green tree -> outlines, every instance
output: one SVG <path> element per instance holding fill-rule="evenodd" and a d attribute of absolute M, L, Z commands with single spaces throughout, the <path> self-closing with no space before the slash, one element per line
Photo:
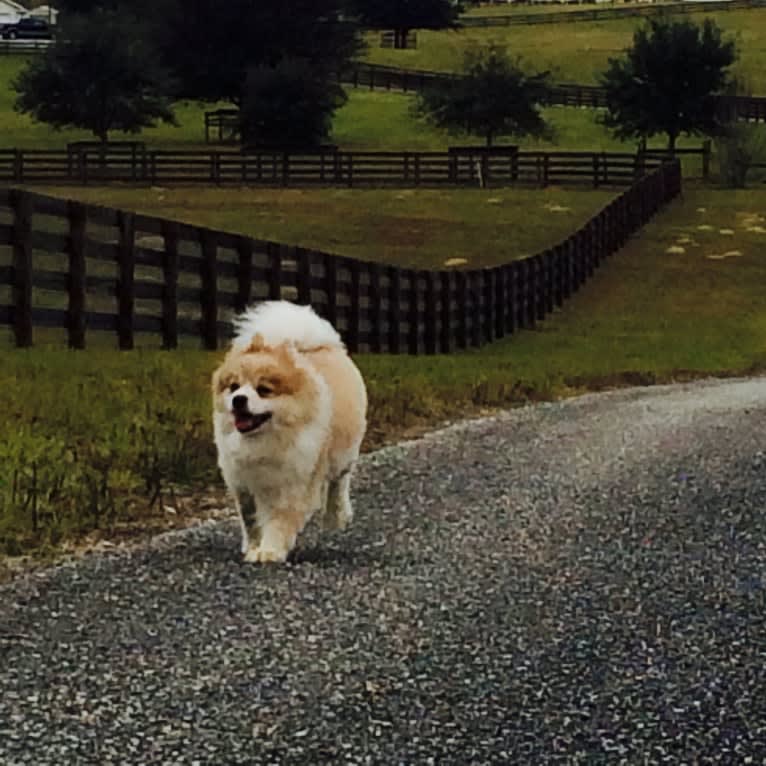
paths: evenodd
<path fill-rule="evenodd" d="M 345 93 L 340 86 L 321 77 L 307 60 L 284 59 L 274 67 L 261 66 L 253 69 L 248 73 L 241 108 L 241 129 L 243 143 L 257 146 L 284 149 L 306 149 L 318 146 L 329 134 L 334 113 L 346 100 Z"/>
<path fill-rule="evenodd" d="M 720 28 L 708 18 L 701 25 L 685 20 L 654 19 L 635 32 L 632 45 L 622 58 L 612 59 L 600 80 L 606 90 L 607 112 L 602 122 L 619 138 L 649 138 L 657 134 L 667 134 L 669 150 L 674 151 L 678 135 L 718 135 L 722 129 L 717 100 L 727 87 L 728 69 L 737 57 L 734 42 L 724 40 Z"/>
<path fill-rule="evenodd" d="M 540 110 L 550 87 L 548 72 L 526 74 L 517 61 L 512 60 L 499 48 L 493 47 L 487 50 L 467 54 L 464 63 L 464 75 L 442 80 L 420 93 L 417 98 L 415 111 L 437 127 L 444 128 L 453 133 L 467 133 L 483 137 L 488 147 L 500 136 L 542 138 L 551 136 L 553 130 L 545 121 Z"/>
<path fill-rule="evenodd" d="M 69 15 L 63 21 L 55 42 L 41 56 L 33 58 L 12 84 L 17 94 L 15 109 L 57 129 L 72 127 L 87 129 L 102 141 L 107 141 L 109 132 L 115 130 L 136 133 L 155 124 L 158 119 L 175 125 L 169 94 L 171 86 L 167 73 L 160 64 L 155 49 L 142 38 L 143 27 L 136 18 L 114 10 L 97 10 L 87 16 L 76 14 Z"/>
<path fill-rule="evenodd" d="M 408 31 L 414 29 L 442 29 L 454 27 L 462 6 L 452 0 L 349 0 L 350 8 L 358 17 L 363 25 L 371 29 L 394 30 L 395 48 L 405 48 Z"/>
<path fill-rule="evenodd" d="M 314 73 L 328 79 L 331 73 L 342 71 L 361 47 L 358 25 L 343 15 L 344 0 L 196 0 L 161 0 L 160 23 L 154 23 L 154 37 L 166 63 L 179 83 L 181 96 L 209 101 L 227 100 L 239 105 L 248 72 L 257 67 L 274 68 L 284 59 L 303 59 L 309 62 Z"/>

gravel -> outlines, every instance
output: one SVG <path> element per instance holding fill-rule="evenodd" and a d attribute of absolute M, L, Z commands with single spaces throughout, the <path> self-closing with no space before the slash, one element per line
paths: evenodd
<path fill-rule="evenodd" d="M 212 522 L 161 537 L 138 550 L 94 555 L 18 579 L 0 589 L 0 764 L 549 764 L 761 764 L 766 762 L 766 452 L 766 378 L 635 389 L 534 406 L 456 426 L 365 457 L 353 492 L 358 516 L 349 532 L 320 537 L 310 529 L 287 567 L 265 569 L 239 563 L 236 521 Z"/>

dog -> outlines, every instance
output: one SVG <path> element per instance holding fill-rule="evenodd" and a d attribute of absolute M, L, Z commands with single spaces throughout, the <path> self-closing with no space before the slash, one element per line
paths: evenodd
<path fill-rule="evenodd" d="M 319 513 L 323 528 L 343 529 L 352 521 L 353 513 L 350 497 L 351 476 L 366 429 L 367 393 L 362 375 L 349 356 L 339 334 L 329 322 L 319 317 L 310 306 L 299 306 L 286 301 L 265 301 L 250 308 L 235 320 L 235 336 L 227 355 L 212 376 L 214 437 L 220 471 L 239 512 L 242 531 L 242 551 L 245 562 L 284 563 L 309 519 Z"/>

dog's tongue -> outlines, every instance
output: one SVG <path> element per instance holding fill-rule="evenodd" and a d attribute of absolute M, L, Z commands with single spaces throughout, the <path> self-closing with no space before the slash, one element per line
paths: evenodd
<path fill-rule="evenodd" d="M 251 429 L 254 425 L 254 419 L 252 415 L 239 414 L 235 416 L 235 427 L 240 431 L 245 431 Z"/>

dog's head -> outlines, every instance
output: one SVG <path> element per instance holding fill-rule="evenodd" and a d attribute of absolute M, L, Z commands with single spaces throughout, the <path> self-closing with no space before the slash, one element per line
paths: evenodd
<path fill-rule="evenodd" d="M 285 428 L 295 428 L 308 423 L 313 419 L 320 393 L 317 380 L 300 360 L 298 353 L 290 344 L 283 343 L 275 347 L 267 347 L 260 336 L 256 336 L 249 346 L 232 349 L 214 374 L 212 382 L 215 418 L 223 432 L 237 431 L 244 436 L 260 437 Z"/>

